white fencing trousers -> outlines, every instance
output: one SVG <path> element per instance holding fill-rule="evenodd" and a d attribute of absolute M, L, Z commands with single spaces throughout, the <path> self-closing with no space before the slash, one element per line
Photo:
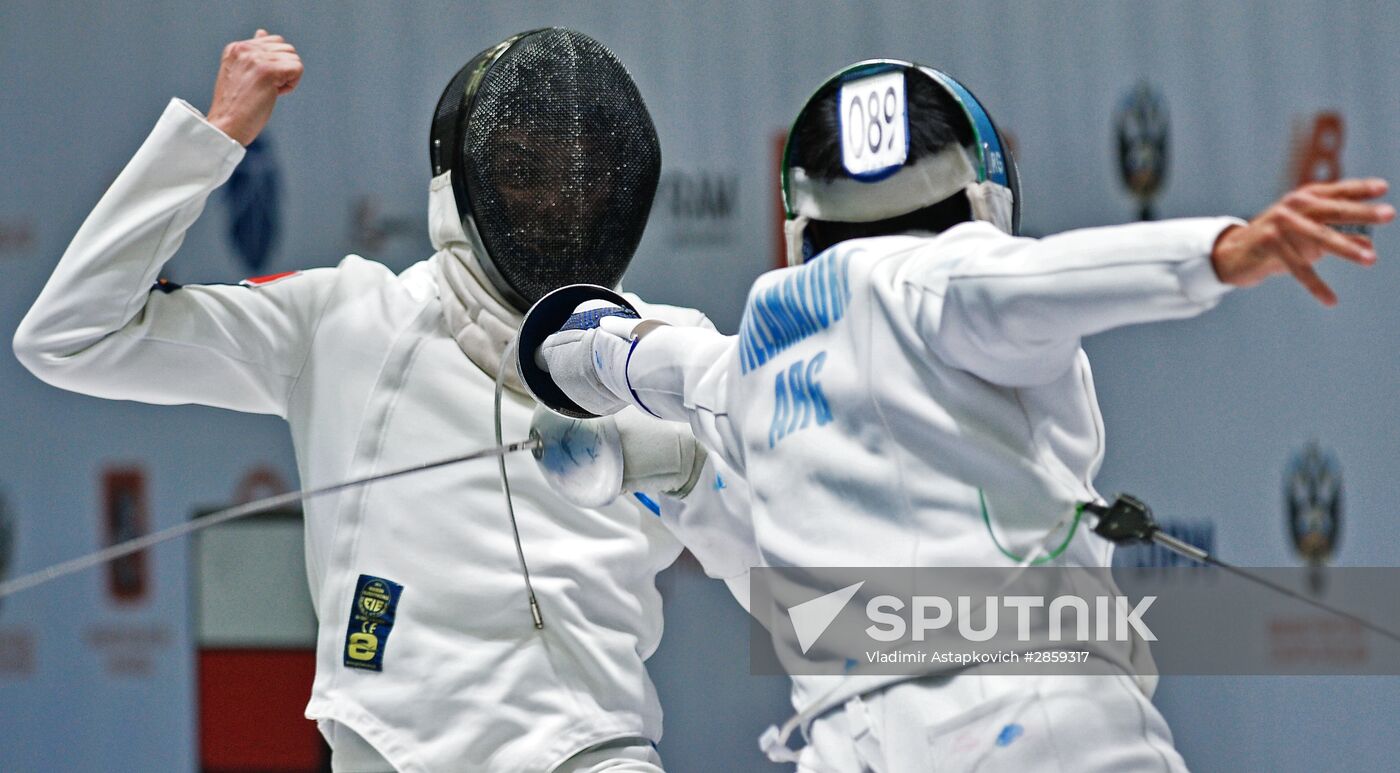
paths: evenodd
<path fill-rule="evenodd" d="M 394 773 L 394 768 L 379 754 L 375 748 L 347 726 L 331 720 L 318 720 L 318 727 L 331 749 L 331 768 L 334 773 Z"/>
<path fill-rule="evenodd" d="M 552 773 L 664 773 L 659 755 L 648 740 L 640 738 L 630 738 L 609 742 L 577 754 L 556 768 Z"/>
<path fill-rule="evenodd" d="M 554 769 L 553 773 L 664 773 L 659 755 L 648 740 L 640 738 L 626 738 L 604 743 L 575 755 Z M 331 765 L 333 773 L 395 773 L 394 768 L 367 742 L 360 736 L 341 724 L 329 721 L 321 721 L 321 729 L 332 749 Z"/>
<path fill-rule="evenodd" d="M 1017 773 L 1046 771 L 1072 773 L 1148 772 L 1185 773 L 1187 766 L 1173 746 L 1169 727 L 1148 699 L 1127 676 L 962 676 L 909 680 L 852 700 L 813 720 L 797 766 L 798 773 Z"/>

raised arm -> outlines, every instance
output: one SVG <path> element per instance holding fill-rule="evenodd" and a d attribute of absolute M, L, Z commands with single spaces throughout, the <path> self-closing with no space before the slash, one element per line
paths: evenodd
<path fill-rule="evenodd" d="M 56 386 L 97 396 L 160 403 L 194 402 L 257 412 L 283 414 L 287 396 L 309 348 L 309 335 L 333 285 L 333 272 L 315 271 L 261 286 L 153 287 L 165 262 L 179 249 L 187 229 L 199 216 L 210 193 L 227 179 L 244 154 L 242 143 L 250 142 L 265 125 L 277 96 L 295 87 L 302 68 L 291 45 L 260 30 L 256 38 L 226 47 L 208 120 L 180 99 L 171 101 L 154 130 L 78 231 L 41 294 L 20 325 L 13 340 L 16 356 L 35 375 Z"/>

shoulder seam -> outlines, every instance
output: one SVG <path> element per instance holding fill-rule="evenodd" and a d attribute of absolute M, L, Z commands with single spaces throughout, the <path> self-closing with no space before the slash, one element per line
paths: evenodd
<path fill-rule="evenodd" d="M 301 362 L 291 379 L 283 399 L 290 406 L 292 396 L 299 385 L 302 377 L 309 362 L 311 353 L 327 310 L 331 301 L 337 295 L 342 278 L 340 267 L 336 266 L 336 273 L 335 280 L 316 314 L 310 334 L 307 338 Z"/>

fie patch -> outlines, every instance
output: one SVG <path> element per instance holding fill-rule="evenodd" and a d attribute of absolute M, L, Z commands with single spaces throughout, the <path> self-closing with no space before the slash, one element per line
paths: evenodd
<path fill-rule="evenodd" d="M 365 670 L 382 671 L 385 648 L 394 623 L 396 608 L 404 587 L 387 579 L 361 574 L 358 579 L 348 624 L 343 663 L 347 667 Z"/>

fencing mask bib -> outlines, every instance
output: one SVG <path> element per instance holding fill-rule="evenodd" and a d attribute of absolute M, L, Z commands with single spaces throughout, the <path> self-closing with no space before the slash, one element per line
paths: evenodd
<path fill-rule="evenodd" d="M 1020 188 L 1016 165 L 1008 147 L 987 112 L 966 87 L 943 72 L 909 62 L 883 59 L 856 62 L 827 79 L 802 108 L 788 137 L 782 156 L 782 191 L 786 217 L 788 263 L 795 266 L 811 256 L 804 234 L 810 220 L 850 223 L 873 222 L 901 216 L 938 203 L 960 193 L 966 196 L 973 219 L 986 221 L 1013 235 L 1020 231 Z M 905 95 L 913 78 L 930 83 L 947 94 L 960 115 L 940 115 L 940 119 L 965 121 L 970 132 L 971 144 L 952 143 L 934 153 L 911 159 L 909 152 L 910 125 L 921 117 L 910 112 Z M 833 179 L 823 179 L 796 163 L 795 129 L 814 117 L 808 113 L 834 105 L 837 109 L 830 130 L 838 134 L 842 173 Z"/>
<path fill-rule="evenodd" d="M 618 59 L 598 41 L 575 31 L 551 27 L 518 34 L 478 54 L 458 72 L 440 98 L 431 129 L 430 148 L 434 177 L 449 173 L 458 215 L 476 260 L 502 298 L 522 313 L 549 291 L 566 284 L 585 283 L 616 287 L 642 236 L 657 186 L 660 169 L 660 149 L 654 125 L 635 83 Z"/>

